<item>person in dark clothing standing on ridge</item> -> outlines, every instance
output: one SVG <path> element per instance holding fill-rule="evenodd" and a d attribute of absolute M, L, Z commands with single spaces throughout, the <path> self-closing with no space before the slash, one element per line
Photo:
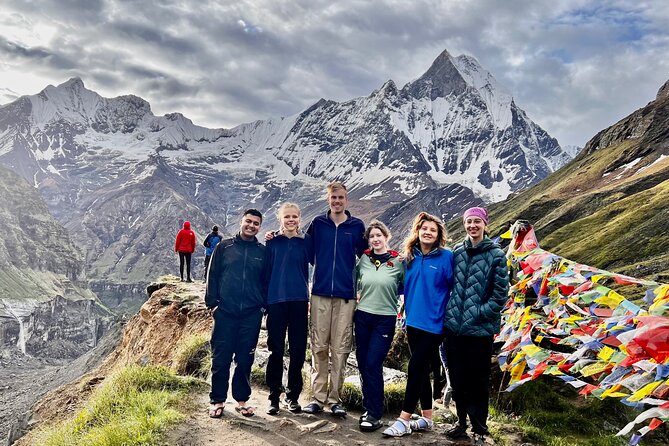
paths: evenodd
<path fill-rule="evenodd" d="M 267 285 L 266 280 L 266 249 L 256 238 L 262 222 L 262 215 L 257 209 L 250 209 L 244 212 L 240 225 L 240 231 L 235 237 L 221 241 L 214 250 L 210 264 L 205 295 L 205 304 L 212 312 L 214 321 L 211 340 L 212 352 L 212 376 L 209 417 L 220 418 L 227 398 L 230 369 L 233 358 L 236 364 L 232 381 L 232 396 L 237 402 L 236 410 L 245 416 L 254 416 L 254 409 L 246 405 L 251 394 L 250 375 L 261 326 L 263 311 L 266 306 Z"/>
<path fill-rule="evenodd" d="M 487 234 L 488 214 L 484 208 L 474 207 L 465 211 L 462 221 L 468 237 L 454 249 L 455 281 L 444 319 L 446 342 L 446 350 L 458 420 L 457 424 L 445 433 L 454 440 L 466 436 L 468 416 L 472 426 L 475 445 L 485 445 L 488 433 L 487 422 L 489 395 L 489 383 L 494 335 L 500 331 L 501 312 L 508 298 L 508 276 L 506 256 L 497 244 L 491 241 Z"/>
<path fill-rule="evenodd" d="M 302 411 L 298 400 L 303 388 L 302 370 L 305 360 L 307 342 L 309 291 L 308 286 L 309 272 L 308 268 L 313 256 L 313 248 L 310 235 L 300 232 L 300 209 L 295 203 L 285 203 L 279 208 L 278 215 L 280 226 L 280 232 L 266 243 L 267 255 L 268 293 L 267 319 L 266 324 L 268 337 L 267 344 L 270 354 L 267 364 L 266 375 L 266 382 L 270 390 L 268 414 L 274 415 L 279 412 L 280 396 L 283 390 L 282 381 L 286 333 L 288 333 L 289 364 L 285 403 L 285 407 L 294 414 Z"/>
<path fill-rule="evenodd" d="M 211 257 L 216 246 L 222 239 L 221 235 L 218 232 L 218 226 L 214 225 L 212 228 L 212 233 L 208 234 L 203 243 L 205 249 L 204 272 L 204 282 L 206 282 L 207 276 L 207 272 Z"/>
<path fill-rule="evenodd" d="M 195 250 L 196 242 L 196 238 L 195 234 L 191 229 L 191 225 L 189 221 L 185 221 L 183 224 L 183 228 L 177 234 L 175 242 L 175 252 L 179 253 L 180 265 L 180 276 L 182 283 L 184 280 L 184 263 L 186 264 L 187 276 L 187 282 L 192 282 L 191 275 L 191 260 L 192 254 Z"/>
<path fill-rule="evenodd" d="M 346 411 L 341 402 L 341 392 L 347 358 L 352 349 L 353 331 L 353 316 L 356 305 L 356 292 L 353 273 L 356 265 L 356 256 L 360 257 L 369 244 L 364 236 L 365 226 L 361 220 L 352 216 L 346 209 L 347 203 L 347 189 L 341 182 L 332 182 L 327 187 L 328 194 L 327 198 L 330 209 L 325 215 L 315 217 L 306 232 L 313 238 L 314 248 L 314 273 L 310 308 L 311 326 L 312 371 L 311 376 L 313 401 L 303 408 L 304 413 L 320 413 L 325 405 L 329 406 L 331 413 L 336 416 L 346 416 Z"/>

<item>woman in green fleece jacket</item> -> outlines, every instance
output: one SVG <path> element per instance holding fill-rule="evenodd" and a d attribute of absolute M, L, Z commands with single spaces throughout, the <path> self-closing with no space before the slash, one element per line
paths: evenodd
<path fill-rule="evenodd" d="M 380 428 L 384 397 L 383 362 L 389 351 L 394 335 L 398 309 L 398 299 L 404 279 L 404 265 L 398 258 L 399 254 L 387 248 L 391 235 L 386 225 L 377 220 L 372 220 L 364 234 L 369 243 L 370 248 L 365 251 L 356 266 L 357 284 L 360 297 L 354 316 L 354 325 L 356 344 L 356 355 L 361 381 L 363 397 L 363 406 L 366 411 L 360 419 L 360 430 L 370 432 Z"/>

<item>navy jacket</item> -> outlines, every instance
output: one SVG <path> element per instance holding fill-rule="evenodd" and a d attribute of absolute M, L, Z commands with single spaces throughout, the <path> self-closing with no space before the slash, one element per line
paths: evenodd
<path fill-rule="evenodd" d="M 280 234 L 266 242 L 268 284 L 269 283 L 267 304 L 269 305 L 281 302 L 294 301 L 308 301 L 309 295 L 308 285 L 309 273 L 308 267 L 313 257 L 313 248 L 310 235 L 306 234 L 289 238 Z"/>
<path fill-rule="evenodd" d="M 330 219 L 330 210 L 324 215 L 314 218 L 306 232 L 312 237 L 314 246 L 314 273 L 312 293 L 321 296 L 343 298 L 347 300 L 355 298 L 356 294 L 354 279 L 354 273 L 356 261 L 356 256 L 361 256 L 368 244 L 364 237 L 365 227 L 363 222 L 346 211 L 347 219 L 338 226 Z"/>
<path fill-rule="evenodd" d="M 245 241 L 237 234 L 235 237 L 223 240 L 216 247 L 211 258 L 205 295 L 205 303 L 208 308 L 218 307 L 218 311 L 237 316 L 244 316 L 265 307 L 267 288 L 265 266 L 266 247 L 255 239 L 251 241 Z"/>

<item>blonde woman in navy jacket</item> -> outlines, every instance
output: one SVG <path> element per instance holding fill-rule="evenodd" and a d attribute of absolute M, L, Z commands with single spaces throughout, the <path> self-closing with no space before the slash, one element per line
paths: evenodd
<path fill-rule="evenodd" d="M 396 422 L 382 433 L 387 436 L 398 437 L 409 434 L 413 431 L 423 431 L 432 429 L 432 390 L 429 376 L 430 372 L 430 364 L 443 338 L 443 325 L 445 310 L 453 280 L 453 253 L 446 247 L 447 235 L 443 222 L 439 218 L 422 211 L 414 220 L 410 234 L 405 244 L 406 267 L 404 288 L 407 336 L 411 353 L 404 401 L 401 413 Z M 421 405 L 422 415 L 418 420 L 410 420 L 419 400 Z"/>

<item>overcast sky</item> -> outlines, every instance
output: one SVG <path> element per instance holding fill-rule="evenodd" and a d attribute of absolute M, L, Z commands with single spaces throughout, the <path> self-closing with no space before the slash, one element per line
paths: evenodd
<path fill-rule="evenodd" d="M 179 111 L 201 126 L 228 127 L 253 120 L 296 114 L 321 98 L 339 101 L 367 95 L 391 78 L 400 86 L 420 76 L 445 48 L 454 56 L 465 53 L 473 56 L 513 93 L 517 104 L 562 144 L 582 145 L 599 131 L 654 99 L 658 89 L 669 77 L 669 7 L 666 0 L 647 1 L 425 0 L 305 0 L 173 1 L 65 0 L 51 1 L 3 0 L 0 12 L 0 103 L 7 103 L 19 95 L 36 93 L 49 84 L 56 85 L 78 75 L 88 88 L 108 97 L 132 93 L 149 101 L 156 115 Z"/>

